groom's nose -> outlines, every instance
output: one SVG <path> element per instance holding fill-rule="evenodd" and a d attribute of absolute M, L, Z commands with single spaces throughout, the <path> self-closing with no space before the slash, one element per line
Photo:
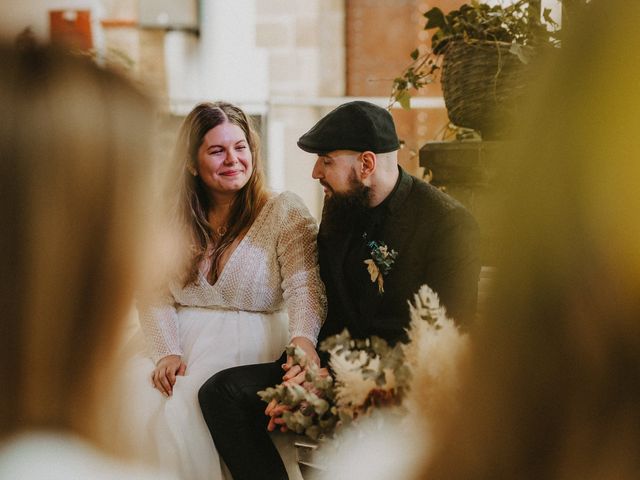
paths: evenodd
<path fill-rule="evenodd" d="M 312 178 L 315 179 L 322 179 L 324 176 L 322 170 L 322 162 L 320 158 L 318 158 L 315 163 L 312 172 Z"/>

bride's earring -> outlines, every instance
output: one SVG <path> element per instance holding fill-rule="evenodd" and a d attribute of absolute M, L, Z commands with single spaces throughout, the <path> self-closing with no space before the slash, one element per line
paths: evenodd
<path fill-rule="evenodd" d="M 187 168 L 187 169 L 191 175 L 195 177 L 198 176 L 198 172 L 196 170 L 192 165 L 188 165 Z"/>

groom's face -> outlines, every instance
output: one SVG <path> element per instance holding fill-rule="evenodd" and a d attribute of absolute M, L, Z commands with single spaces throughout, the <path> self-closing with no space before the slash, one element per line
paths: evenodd
<path fill-rule="evenodd" d="M 313 169 L 312 177 L 320 182 L 323 187 L 325 196 L 329 198 L 335 195 L 348 194 L 354 190 L 354 183 L 359 186 L 361 181 L 357 174 L 360 154 L 361 153 L 347 150 L 338 150 L 327 153 L 319 154 Z"/>

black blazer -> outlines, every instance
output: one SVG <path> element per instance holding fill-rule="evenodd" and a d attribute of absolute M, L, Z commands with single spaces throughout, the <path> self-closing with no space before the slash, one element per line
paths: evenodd
<path fill-rule="evenodd" d="M 389 200 L 388 213 L 382 227 L 382 238 L 377 238 L 399 253 L 390 271 L 384 278 L 384 294 L 379 294 L 376 285 L 371 283 L 370 293 L 360 300 L 358 306 L 350 296 L 343 269 L 348 245 L 354 232 L 343 235 L 327 234 L 321 223 L 318 238 L 320 272 L 326 287 L 328 306 L 327 317 L 319 336 L 320 340 L 340 332 L 346 327 L 355 339 L 377 335 L 392 343 L 406 339 L 406 329 L 410 319 L 408 302 L 423 284 L 427 284 L 438 294 L 449 315 L 462 325 L 471 322 L 475 314 L 480 266 L 478 226 L 471 214 L 459 203 L 433 186 L 410 175 L 400 169 L 400 177 L 397 189 Z"/>

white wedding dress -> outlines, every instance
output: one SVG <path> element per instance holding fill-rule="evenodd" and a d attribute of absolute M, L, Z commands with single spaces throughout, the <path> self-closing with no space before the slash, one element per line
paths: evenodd
<path fill-rule="evenodd" d="M 117 423 L 119 441 L 134 454 L 159 465 L 166 471 L 176 472 L 184 480 L 213 480 L 225 478 L 224 469 L 200 410 L 197 395 L 200 386 L 216 372 L 233 366 L 273 361 L 279 357 L 290 339 L 297 336 L 307 337 L 315 343 L 326 314 L 326 299 L 317 264 L 317 224 L 300 199 L 292 193 L 284 192 L 268 201 L 251 227 L 230 256 L 216 283 L 210 286 L 206 278 L 209 264 L 202 265 L 197 283 L 185 287 L 177 283 L 170 286 L 171 297 L 160 304 L 140 308 L 141 331 L 137 336 L 146 340 L 146 352 L 137 354 L 124 365 L 123 383 L 119 391 L 124 410 Z M 187 366 L 185 375 L 177 377 L 172 397 L 166 398 L 151 385 L 151 373 L 157 360 L 169 354 L 180 354 Z M 247 461 L 251 460 L 251 452 L 247 452 Z M 285 461 L 291 468 L 293 460 Z"/>

